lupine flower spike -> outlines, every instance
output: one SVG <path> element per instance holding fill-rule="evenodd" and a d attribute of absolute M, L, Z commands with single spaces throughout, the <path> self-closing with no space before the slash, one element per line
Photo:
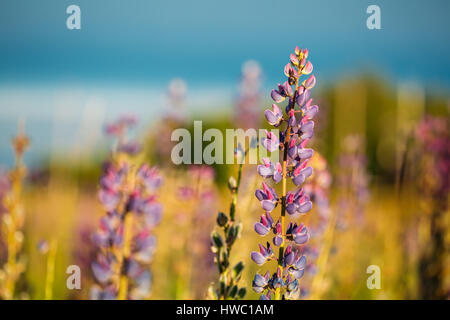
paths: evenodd
<path fill-rule="evenodd" d="M 239 94 L 237 98 L 234 118 L 234 122 L 240 128 L 246 129 L 251 128 L 257 128 L 260 123 L 260 118 L 258 114 L 258 110 L 262 100 L 261 93 L 261 85 L 262 71 L 260 66 L 256 61 L 250 60 L 244 63 L 242 67 L 242 73 L 239 88 Z"/>
<path fill-rule="evenodd" d="M 27 173 L 27 169 L 23 162 L 23 155 L 29 145 L 29 140 L 24 133 L 22 124 L 20 124 L 18 134 L 12 141 L 15 157 L 15 167 L 9 172 L 9 176 L 5 179 L 4 186 L 2 201 L 0 208 L 3 212 L 0 211 L 1 216 L 1 235 L 5 242 L 6 246 L 7 260 L 0 272 L 0 298 L 7 299 L 14 299 L 16 291 L 16 284 L 25 269 L 25 261 L 24 257 L 21 253 L 24 238 L 23 231 L 24 220 L 25 218 L 22 197 L 23 180 Z"/>
<path fill-rule="evenodd" d="M 182 78 L 174 78 L 169 83 L 166 94 L 165 113 L 162 118 L 156 125 L 155 130 L 151 130 L 156 134 L 151 133 L 149 144 L 153 145 L 157 162 L 162 166 L 168 166 L 172 164 L 172 162 L 167 160 L 171 155 L 171 151 L 175 144 L 171 141 L 171 137 L 173 130 L 183 127 L 187 125 L 188 116 L 186 112 L 187 84 Z"/>
<path fill-rule="evenodd" d="M 103 174 L 100 180 L 99 198 L 107 214 L 101 219 L 99 229 L 93 236 L 93 240 L 98 249 L 96 258 L 92 265 L 92 271 L 97 284 L 91 290 L 91 299 L 140 299 L 149 298 L 151 287 L 151 274 L 149 268 L 156 246 L 156 239 L 152 231 L 160 223 L 162 212 L 162 205 L 157 202 L 156 193 L 162 182 L 157 170 L 144 163 L 139 163 L 134 156 L 140 148 L 138 144 L 128 142 L 123 134 L 131 126 L 135 124 L 134 118 L 122 118 L 116 123 L 108 126 L 107 132 L 116 136 L 118 141 L 117 147 L 110 161 L 105 165 Z"/>
<path fill-rule="evenodd" d="M 311 161 L 314 172 L 313 176 L 304 187 L 305 192 L 310 196 L 315 205 L 314 217 L 309 220 L 309 229 L 311 233 L 311 240 L 305 253 L 308 254 L 308 262 L 305 271 L 308 273 L 302 282 L 301 292 L 300 297 L 308 297 L 312 299 L 318 298 L 326 286 L 322 280 L 325 275 L 325 271 L 331 250 L 334 243 L 333 239 L 336 217 L 335 211 L 331 210 L 329 198 L 331 178 L 327 163 L 324 157 L 316 151 Z"/>
<path fill-rule="evenodd" d="M 255 191 L 256 198 L 261 202 L 261 206 L 264 211 L 254 228 L 259 235 L 265 236 L 272 232 L 273 236 L 272 243 L 260 244 L 259 251 L 252 252 L 251 257 L 253 261 L 259 265 L 271 260 L 276 260 L 278 264 L 277 269 L 272 274 L 268 271 L 263 275 L 257 273 L 253 282 L 253 288 L 257 293 L 261 293 L 261 299 L 291 299 L 297 295 L 299 288 L 299 280 L 303 275 L 306 264 L 303 247 L 309 238 L 308 228 L 301 223 L 291 222 L 286 226 L 286 213 L 293 219 L 305 214 L 312 209 L 312 203 L 309 196 L 302 187 L 306 179 L 313 174 L 312 169 L 308 164 L 313 154 L 313 150 L 306 147 L 307 142 L 311 139 L 314 129 L 313 117 L 318 113 L 318 106 L 312 104 L 310 97 L 310 91 L 317 81 L 312 73 L 312 64 L 307 60 L 309 50 L 297 48 L 290 58 L 290 62 L 285 66 L 284 70 L 287 80 L 271 92 L 271 96 L 275 103 L 264 113 L 269 124 L 281 129 L 279 137 L 267 130 L 267 137 L 260 142 L 269 152 L 282 152 L 282 163 L 273 163 L 268 159 L 263 159 L 263 164 L 258 167 L 258 173 L 267 181 L 262 183 L 262 188 Z M 282 192 L 280 197 L 270 184 L 276 184 L 282 182 Z M 288 191 L 287 186 L 288 179 L 298 188 Z M 277 103 L 287 101 L 284 114 Z M 276 207 L 280 207 L 280 215 L 278 219 L 273 218 Z M 300 78 L 304 75 L 311 75 L 301 83 Z M 279 247 L 276 251 L 272 246 Z"/>
<path fill-rule="evenodd" d="M 40 241 L 37 246 L 38 251 L 46 258 L 46 271 L 44 291 L 44 300 L 51 300 L 53 297 L 53 289 L 55 273 L 55 269 L 57 250 L 57 242 L 55 238 L 50 243 L 45 240 Z"/>
<path fill-rule="evenodd" d="M 420 199 L 421 217 L 419 223 L 428 227 L 428 235 L 420 237 L 419 256 L 419 289 L 421 299 L 445 299 L 449 297 L 448 284 L 444 280 L 448 262 L 448 248 L 445 240 L 448 233 L 448 221 L 450 186 L 450 121 L 448 117 L 437 117 L 426 114 L 419 123 L 416 129 L 415 136 L 417 145 L 414 158 L 418 160 L 418 186 L 421 195 Z"/>
<path fill-rule="evenodd" d="M 358 225 L 363 226 L 365 207 L 370 197 L 369 184 L 369 176 L 367 173 L 367 161 L 366 157 L 362 151 L 365 147 L 363 138 L 358 135 L 348 135 L 343 140 L 342 151 L 338 158 L 339 172 L 337 176 L 337 184 L 341 193 L 339 197 L 339 205 L 337 226 L 341 229 L 345 229 L 353 220 Z"/>
<path fill-rule="evenodd" d="M 209 284 L 216 270 L 213 260 L 214 255 L 210 250 L 210 234 L 203 231 L 211 229 L 214 222 L 210 219 L 212 212 L 216 212 L 217 194 L 214 184 L 215 171 L 211 166 L 203 165 L 191 165 L 187 171 L 182 173 L 183 181 L 179 187 L 176 195 L 177 199 L 177 208 L 175 221 L 173 227 L 178 231 L 170 236 L 171 240 L 169 245 L 169 249 L 177 258 L 170 267 L 171 276 L 174 282 L 177 283 L 173 297 L 175 299 L 199 299 L 205 297 L 205 289 Z"/>
<path fill-rule="evenodd" d="M 241 182 L 242 172 L 244 160 L 248 152 L 248 149 L 244 151 L 240 143 L 235 151 L 235 155 L 238 160 L 239 166 L 237 180 L 233 177 L 230 177 L 228 187 L 232 195 L 232 200 L 228 215 L 219 211 L 216 221 L 217 225 L 221 232 L 213 231 L 211 238 L 211 249 L 215 256 L 215 263 L 217 264 L 219 272 L 219 284 L 217 289 L 210 285 L 208 293 L 210 298 L 223 300 L 228 299 L 241 299 L 245 297 L 247 290 L 243 287 L 239 287 L 239 283 L 244 267 L 243 262 L 239 261 L 230 270 L 230 258 L 232 246 L 240 235 L 242 228 L 242 223 L 236 221 L 236 210 L 238 193 Z M 250 148 L 256 147 L 256 141 L 250 142 Z"/>

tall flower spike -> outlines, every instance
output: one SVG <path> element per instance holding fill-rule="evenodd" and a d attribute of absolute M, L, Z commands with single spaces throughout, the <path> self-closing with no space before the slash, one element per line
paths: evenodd
<path fill-rule="evenodd" d="M 211 285 L 208 290 L 209 297 L 215 299 L 241 299 L 245 297 L 247 290 L 243 287 L 239 288 L 239 284 L 244 266 L 243 262 L 239 261 L 231 270 L 229 261 L 232 247 L 235 242 L 240 235 L 242 228 L 242 223 L 236 221 L 236 210 L 238 193 L 241 182 L 242 171 L 244 161 L 241 161 L 239 165 L 237 180 L 231 177 L 228 185 L 232 195 L 232 200 L 229 215 L 219 211 L 216 222 L 221 232 L 213 231 L 211 238 L 211 249 L 215 256 L 215 263 L 217 264 L 219 272 L 219 285 L 217 289 Z M 245 158 L 249 150 L 244 150 L 239 143 L 236 153 L 241 153 L 241 157 Z M 261 225 L 261 232 L 266 232 L 262 229 L 269 227 L 268 216 L 263 218 L 265 223 Z M 252 143 L 249 148 L 253 148 Z"/>
<path fill-rule="evenodd" d="M 22 193 L 23 181 L 27 173 L 27 169 L 23 162 L 23 155 L 29 144 L 29 140 L 25 134 L 22 123 L 19 123 L 19 131 L 16 137 L 11 140 L 15 155 L 15 166 L 9 173 L 8 177 L 5 177 L 3 183 L 3 190 L 0 190 L 0 209 L 1 219 L 0 226 L 2 231 L 0 235 L 4 235 L 5 239 L 4 243 L 6 248 L 7 261 L 0 271 L 0 298 L 5 299 L 14 299 L 16 295 L 16 283 L 20 278 L 25 269 L 25 260 L 21 252 L 24 238 L 23 229 L 25 217 L 22 199 Z"/>
<path fill-rule="evenodd" d="M 251 60 L 244 62 L 239 85 L 239 91 L 236 103 L 233 117 L 237 127 L 245 129 L 252 128 L 256 128 L 260 126 L 259 107 L 262 101 L 261 86 L 262 70 L 258 62 Z"/>
<path fill-rule="evenodd" d="M 358 226 L 364 224 L 364 217 L 365 207 L 370 197 L 369 183 L 370 178 L 367 172 L 367 160 L 365 155 L 362 151 L 365 147 L 364 139 L 358 135 L 347 135 L 342 140 L 342 150 L 337 160 L 339 167 L 337 178 L 337 185 L 340 192 L 338 195 L 338 218 L 337 222 L 339 229 L 345 229 L 350 223 L 353 218 Z"/>
<path fill-rule="evenodd" d="M 314 235 L 308 243 L 307 250 L 303 253 L 308 255 L 308 260 L 303 270 L 307 271 L 305 276 L 302 280 L 301 297 L 308 297 L 312 299 L 320 299 L 322 293 L 327 287 L 323 280 L 330 252 L 334 243 L 329 237 L 334 233 L 335 225 L 335 213 L 331 211 L 329 200 L 329 190 L 331 183 L 331 175 L 328 170 L 325 158 L 316 152 L 311 160 L 309 164 L 314 168 L 314 174 L 312 179 L 308 179 L 308 183 L 303 186 L 304 191 L 310 198 L 314 200 L 315 208 L 315 216 L 308 220 L 308 227 L 312 235 Z M 303 241 L 301 231 L 297 236 L 297 241 Z"/>
<path fill-rule="evenodd" d="M 258 166 L 257 171 L 264 179 L 272 179 L 274 184 L 282 182 L 282 193 L 280 198 L 274 188 L 263 182 L 262 188 L 256 190 L 255 195 L 265 212 L 254 226 L 255 232 L 261 236 L 266 236 L 272 231 L 274 235 L 271 242 L 279 248 L 277 257 L 268 241 L 267 246 L 259 245 L 259 251 L 253 251 L 250 256 L 256 264 L 263 265 L 266 261 L 276 258 L 279 265 L 272 275 L 268 272 L 263 276 L 256 274 L 253 284 L 254 291 L 261 294 L 261 299 L 291 299 L 297 297 L 300 287 L 299 280 L 303 275 L 306 264 L 306 258 L 302 253 L 309 238 L 308 228 L 302 224 L 292 223 L 286 226 L 286 212 L 293 219 L 309 212 L 312 207 L 312 201 L 302 188 L 306 180 L 313 174 L 313 170 L 308 164 L 315 151 L 305 146 L 314 133 L 314 124 L 313 119 L 319 110 L 317 105 L 313 105 L 310 96 L 310 90 L 315 86 L 316 80 L 312 73 L 313 67 L 307 59 L 309 54 L 308 50 L 296 47 L 295 52 L 290 55 L 290 62 L 284 67 L 284 75 L 289 78 L 282 84 L 278 84 L 277 88 L 271 91 L 271 96 L 275 103 L 286 101 L 285 115 L 277 104 L 272 104 L 272 110 L 266 110 L 265 115 L 268 122 L 272 126 L 281 128 L 279 137 L 270 131 L 266 131 L 266 137 L 262 139 L 261 143 L 269 152 L 280 152 L 282 156 L 282 163 L 272 163 L 269 159 L 263 158 L 263 164 Z M 271 219 L 276 206 L 280 206 L 280 216 L 276 223 Z M 288 180 L 292 181 L 293 185 L 300 188 L 290 191 L 286 190 Z M 311 75 L 305 80 L 299 80 L 304 75 Z"/>
<path fill-rule="evenodd" d="M 420 268 L 419 277 L 420 299 L 443 299 L 448 298 L 448 285 L 443 281 L 447 263 L 445 259 L 449 256 L 445 253 L 445 240 L 448 230 L 445 222 L 448 217 L 450 182 L 450 121 L 448 117 L 437 117 L 426 114 L 420 121 L 416 129 L 418 168 L 418 186 L 422 200 L 426 205 L 422 206 L 423 216 L 428 225 L 432 225 L 430 239 L 419 248 L 419 262 Z"/>
<path fill-rule="evenodd" d="M 92 239 L 98 250 L 96 258 L 91 265 L 92 272 L 97 284 L 91 288 L 91 299 L 144 299 L 150 295 L 151 281 L 151 274 L 149 268 L 156 246 L 156 238 L 153 234 L 153 228 L 159 224 L 162 214 L 162 205 L 156 201 L 156 192 L 162 183 L 162 179 L 155 168 L 138 162 L 134 157 L 136 148 L 132 152 L 122 146 L 138 144 L 126 142 L 124 134 L 136 122 L 134 117 L 122 117 L 115 123 L 108 126 L 107 133 L 115 135 L 118 141 L 118 146 L 104 168 L 104 172 L 100 179 L 99 199 L 106 211 L 105 215 L 100 221 L 100 225 Z"/>

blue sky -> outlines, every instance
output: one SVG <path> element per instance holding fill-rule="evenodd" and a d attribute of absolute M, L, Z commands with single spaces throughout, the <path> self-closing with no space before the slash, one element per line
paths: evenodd
<path fill-rule="evenodd" d="M 160 0 L 1 0 L 0 5 L 0 163 L 12 163 L 12 155 L 9 145 L 19 117 L 26 120 L 28 132 L 33 138 L 33 146 L 28 157 L 35 159 L 48 155 L 49 150 L 73 150 L 74 146 L 85 145 L 100 134 L 101 123 L 124 112 L 132 112 L 144 119 L 155 119 L 162 111 L 162 103 L 165 88 L 172 77 L 183 77 L 189 86 L 188 99 L 191 107 L 231 106 L 242 63 L 249 59 L 255 59 L 260 63 L 265 74 L 264 87 L 271 88 L 283 79 L 282 70 L 296 45 L 308 48 L 319 86 L 339 80 L 344 75 L 371 69 L 394 84 L 400 81 L 414 81 L 424 86 L 450 90 L 450 18 L 450 1 L 423 1 L 411 0 L 381 1 L 349 0 L 223 1 L 201 0 L 180 1 Z M 66 25 L 66 9 L 71 3 L 81 7 L 82 30 L 67 30 Z M 366 25 L 366 7 L 375 3 L 381 7 L 381 30 L 367 30 Z M 82 133 L 85 128 L 96 131 L 90 136 Z"/>
<path fill-rule="evenodd" d="M 174 76 L 181 76 L 193 82 L 206 83 L 227 83 L 236 80 L 241 63 L 250 58 L 260 61 L 269 81 L 278 81 L 280 68 L 285 62 L 287 54 L 298 44 L 309 48 L 318 75 L 325 79 L 332 79 L 344 72 L 369 68 L 375 69 L 393 79 L 404 78 L 418 78 L 427 83 L 449 85 L 450 81 L 449 1 L 366 1 L 362 0 L 272 1 L 217 1 L 103 0 L 44 0 L 40 1 L 2 0 L 0 6 L 0 81 L 5 82 L 102 82 L 166 82 Z M 82 14 L 82 30 L 70 31 L 65 26 L 66 15 L 65 10 L 69 4 L 79 4 Z M 382 30 L 371 31 L 366 28 L 366 7 L 371 4 L 380 5 Z"/>

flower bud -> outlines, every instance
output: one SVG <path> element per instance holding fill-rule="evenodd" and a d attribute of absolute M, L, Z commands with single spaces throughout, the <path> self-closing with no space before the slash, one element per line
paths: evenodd
<path fill-rule="evenodd" d="M 234 285 L 229 292 L 229 297 L 234 298 L 236 295 L 238 291 L 238 287 L 235 285 Z"/>
<path fill-rule="evenodd" d="M 231 176 L 228 181 L 228 187 L 230 191 L 235 191 L 237 187 L 237 183 L 234 177 Z"/>
<path fill-rule="evenodd" d="M 239 289 L 237 294 L 240 299 L 243 299 L 245 297 L 246 293 L 246 289 L 245 288 L 241 288 Z"/>
<path fill-rule="evenodd" d="M 227 268 L 229 265 L 229 260 L 227 252 L 225 250 L 221 252 L 221 263 L 223 267 L 223 268 Z"/>
<path fill-rule="evenodd" d="M 216 220 L 218 225 L 221 227 L 225 226 L 226 225 L 228 221 L 228 217 L 223 212 L 219 212 Z"/>
<path fill-rule="evenodd" d="M 296 83 L 296 79 L 295 78 L 291 76 L 292 77 L 289 77 L 288 81 L 290 85 L 294 85 Z"/>
<path fill-rule="evenodd" d="M 220 281 L 219 284 L 219 289 L 220 295 L 224 295 L 226 286 L 224 281 Z"/>
<path fill-rule="evenodd" d="M 212 285 L 210 287 L 209 285 L 208 292 L 208 297 L 213 300 L 218 300 L 218 294 L 217 292 Z"/>
<path fill-rule="evenodd" d="M 244 268 L 244 266 L 243 262 L 239 261 L 233 268 L 233 278 L 236 279 L 240 278 L 241 275 Z"/>
<path fill-rule="evenodd" d="M 239 230 L 238 230 L 237 226 L 231 226 L 228 231 L 227 234 L 226 238 L 226 242 L 228 246 L 232 246 L 232 245 L 235 241 L 237 237 L 238 233 Z"/>
<path fill-rule="evenodd" d="M 211 234 L 212 244 L 213 246 L 219 249 L 224 246 L 223 240 L 221 236 L 217 231 L 213 231 L 212 236 Z"/>

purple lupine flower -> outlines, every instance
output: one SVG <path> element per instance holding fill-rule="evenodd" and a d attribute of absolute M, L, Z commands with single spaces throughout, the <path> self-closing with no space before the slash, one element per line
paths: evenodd
<path fill-rule="evenodd" d="M 123 228 L 120 222 L 120 216 L 117 212 L 113 211 L 108 213 L 105 217 L 102 217 L 100 221 L 100 225 L 96 233 L 94 233 L 92 239 L 96 246 L 103 248 L 107 248 L 112 245 L 116 246 L 120 246 L 122 243 L 122 236 Z"/>
<path fill-rule="evenodd" d="M 313 88 L 315 86 L 316 80 L 314 75 L 311 75 L 308 79 L 303 82 L 303 84 L 302 84 L 305 89 L 309 90 Z M 312 67 L 311 65 L 311 69 L 312 71 Z"/>
<path fill-rule="evenodd" d="M 334 222 L 334 219 L 330 219 L 331 215 L 331 211 L 329 199 L 329 191 L 331 183 L 331 175 L 328 169 L 327 162 L 323 156 L 316 152 L 309 163 L 314 170 L 314 174 L 303 187 L 304 191 L 314 202 L 315 207 L 314 218 L 309 220 L 308 224 L 308 228 L 311 234 L 311 241 L 308 242 L 308 247 L 302 252 L 308 255 L 308 261 L 305 268 L 306 276 L 302 280 L 302 297 L 307 297 L 310 292 L 317 293 L 316 288 L 312 288 L 312 284 L 316 276 L 321 277 L 327 264 L 327 258 L 331 249 L 324 245 L 324 238 L 326 230 L 334 229 L 334 225 L 330 224 Z M 303 241 L 297 235 L 297 241 Z M 318 259 L 320 255 L 325 258 Z M 304 239 L 308 236 L 303 236 Z"/>
<path fill-rule="evenodd" d="M 282 229 L 281 218 L 280 218 L 277 223 L 272 229 L 275 236 L 274 236 L 272 240 L 274 245 L 278 247 L 282 245 L 283 243 L 283 238 Z"/>
<path fill-rule="evenodd" d="M 296 166 L 294 170 L 292 172 L 292 179 L 293 183 L 297 186 L 300 186 L 306 179 L 312 175 L 313 171 L 312 167 L 306 165 L 309 163 L 305 160 L 304 162 Z"/>
<path fill-rule="evenodd" d="M 187 92 L 187 87 L 186 83 L 183 79 L 179 78 L 175 78 L 170 81 L 167 90 L 167 103 L 169 108 L 172 109 L 171 111 L 179 113 L 182 112 L 183 106 L 184 108 Z"/>
<path fill-rule="evenodd" d="M 42 254 L 44 254 L 48 253 L 50 247 L 48 241 L 44 240 L 42 240 L 38 242 L 37 247 L 38 251 Z"/>
<path fill-rule="evenodd" d="M 279 200 L 278 196 L 274 188 L 269 187 L 266 183 L 262 182 L 263 189 L 257 189 L 255 193 L 255 194 L 257 198 L 261 203 L 262 207 L 265 211 L 271 212 L 277 205 Z"/>
<path fill-rule="evenodd" d="M 134 241 L 134 260 L 145 263 L 150 263 L 153 257 L 156 248 L 157 240 L 155 236 L 147 229 L 145 229 L 135 236 Z"/>
<path fill-rule="evenodd" d="M 449 206 L 450 176 L 450 121 L 448 117 L 436 117 L 425 114 L 418 124 L 415 134 L 416 144 L 415 152 L 418 162 L 417 166 L 418 188 L 421 200 L 426 205 L 422 205 L 422 216 L 426 217 L 428 225 L 433 226 L 430 230 L 429 239 L 424 246 L 420 247 L 419 264 L 419 286 L 422 299 L 444 299 L 449 297 L 448 286 L 442 276 L 445 272 L 447 264 L 444 249 L 446 247 L 445 240 L 447 233 L 448 210 Z"/>
<path fill-rule="evenodd" d="M 278 149 L 279 147 L 280 142 L 278 138 L 273 132 L 269 131 L 266 130 L 266 137 L 262 138 L 262 143 L 265 148 L 269 151 L 272 152 Z"/>
<path fill-rule="evenodd" d="M 105 129 L 105 133 L 108 135 L 118 138 L 126 134 L 127 130 L 136 125 L 137 123 L 137 118 L 133 115 L 126 115 L 121 117 L 115 122 L 106 124 Z"/>
<path fill-rule="evenodd" d="M 428 196 L 444 201 L 447 196 L 450 189 L 450 139 L 449 128 L 450 126 L 448 118 L 425 115 L 418 125 L 415 133 L 418 144 L 418 153 L 423 163 L 429 161 L 427 168 L 422 175 L 422 183 L 427 191 Z M 434 158 L 430 161 L 428 158 Z M 429 169 L 430 165 L 433 168 Z"/>
<path fill-rule="evenodd" d="M 264 276 L 259 275 L 261 274 L 256 273 L 254 279 L 252 283 L 252 286 L 255 291 L 255 292 L 260 293 L 265 289 L 268 284 L 270 275 L 268 271 Z"/>
<path fill-rule="evenodd" d="M 281 110 L 276 104 L 272 104 L 273 111 L 268 109 L 265 112 L 265 116 L 268 123 L 276 127 L 278 127 L 281 123 L 283 116 L 283 114 Z"/>
<path fill-rule="evenodd" d="M 176 230 L 188 230 L 185 232 L 174 232 L 174 236 L 179 240 L 171 242 L 171 249 L 178 253 L 179 258 L 188 268 L 175 268 L 175 276 L 182 285 L 192 285 L 191 290 L 191 298 L 199 298 L 204 296 L 204 288 L 211 284 L 211 279 L 218 268 L 214 263 L 214 254 L 211 250 L 210 239 L 210 235 L 204 231 L 211 228 L 213 221 L 211 218 L 212 212 L 217 211 L 217 193 L 214 185 L 215 173 L 214 169 L 210 166 L 200 165 L 193 165 L 189 167 L 183 180 L 183 184 L 177 188 L 177 198 L 181 204 L 178 209 L 175 225 Z M 193 272 L 186 272 L 190 268 Z M 185 244 L 189 245 L 186 251 Z M 176 296 L 173 298 L 180 298 L 180 296 Z"/>
<path fill-rule="evenodd" d="M 301 245 L 307 242 L 308 241 L 310 236 L 307 227 L 302 224 L 301 223 L 298 227 L 296 223 L 293 224 L 291 222 L 288 227 L 286 232 L 286 236 L 289 240 L 293 240 L 297 245 Z"/>
<path fill-rule="evenodd" d="M 277 103 L 279 103 L 285 100 L 286 97 L 288 97 L 292 96 L 293 93 L 292 88 L 288 81 L 287 81 L 282 84 L 278 84 L 278 88 L 277 90 L 275 89 L 272 90 L 271 95 L 272 99 Z"/>
<path fill-rule="evenodd" d="M 110 136 L 116 139 L 117 143 L 115 148 L 115 152 L 127 154 L 132 156 L 138 154 L 142 148 L 140 144 L 134 141 L 127 141 L 127 135 L 129 130 L 134 127 L 137 123 L 137 118 L 133 115 L 127 115 L 121 117 L 114 122 L 106 124 L 105 129 L 106 135 Z"/>
<path fill-rule="evenodd" d="M 171 152 L 176 143 L 170 140 L 173 131 L 178 128 L 186 127 L 188 118 L 185 107 L 187 103 L 187 84 L 182 78 L 174 78 L 169 83 L 164 95 L 164 101 L 161 109 L 164 113 L 159 121 L 153 127 L 149 136 L 150 143 L 152 147 L 151 150 L 153 153 L 159 166 L 173 166 L 173 161 L 167 161 L 171 156 Z"/>
<path fill-rule="evenodd" d="M 2 170 L 0 170 L 0 214 L 6 212 L 6 208 L 4 206 L 4 198 L 9 191 L 11 187 L 11 182 L 8 176 L 7 172 L 5 172 Z"/>
<path fill-rule="evenodd" d="M 273 222 L 273 220 L 269 212 L 266 212 L 265 214 L 261 216 L 260 221 L 260 222 L 255 223 L 254 228 L 255 230 L 258 234 L 263 236 L 269 233 L 273 227 L 272 228 Z"/>
<path fill-rule="evenodd" d="M 153 234 L 153 229 L 160 223 L 162 212 L 162 206 L 157 201 L 155 193 L 162 183 L 162 179 L 155 168 L 151 168 L 146 163 L 136 167 L 130 163 L 128 157 L 136 154 L 137 150 L 128 150 L 122 140 L 111 159 L 104 168 L 104 172 L 100 179 L 99 198 L 106 212 L 105 216 L 101 218 L 98 230 L 93 234 L 92 239 L 98 250 L 96 258 L 91 265 L 91 269 L 97 284 L 91 290 L 91 299 L 142 299 L 149 296 L 151 285 L 151 276 L 149 268 L 156 246 L 156 238 Z M 136 123 L 135 117 L 122 117 L 115 125 L 120 128 L 127 128 Z M 116 131 L 117 140 L 123 139 L 122 130 L 118 136 Z M 132 142 L 127 142 L 127 145 L 138 145 Z"/>
<path fill-rule="evenodd" d="M 30 142 L 24 131 L 23 123 L 20 121 L 17 135 L 12 140 L 12 145 L 15 157 L 14 166 L 5 177 L 0 177 L 0 221 L 1 226 L 0 239 L 0 249 L 2 251 L 2 258 L 5 258 L 5 263 L 0 268 L 0 299 L 8 300 L 16 298 L 16 293 L 14 289 L 22 274 L 26 268 L 26 264 L 22 252 L 24 235 L 23 230 L 25 221 L 25 217 L 22 213 L 23 207 L 21 190 L 27 173 L 27 168 L 24 163 L 23 156 Z M 8 248 L 14 248 L 14 250 L 3 250 L 2 244 L 6 244 Z"/>
<path fill-rule="evenodd" d="M 97 260 L 92 263 L 91 268 L 93 274 L 96 280 L 101 284 L 107 284 L 113 277 L 115 272 L 113 267 L 115 262 L 116 262 L 115 258 L 111 253 L 106 255 L 98 255 Z"/>
<path fill-rule="evenodd" d="M 274 188 L 263 182 L 263 188 L 256 190 L 255 195 L 261 203 L 262 208 L 266 212 L 254 226 L 255 231 L 261 236 L 267 236 L 272 231 L 274 235 L 272 241 L 274 245 L 280 247 L 277 259 L 279 265 L 271 277 L 269 272 L 266 277 L 256 275 L 253 285 L 255 291 L 262 294 L 260 299 L 269 299 L 273 297 L 277 299 L 285 298 L 290 299 L 295 297 L 299 291 L 299 284 L 298 279 L 302 277 L 306 264 L 306 259 L 302 253 L 304 244 L 308 241 L 310 235 L 308 229 L 303 224 L 291 223 L 286 228 L 285 223 L 286 211 L 293 219 L 312 210 L 312 203 L 310 197 L 302 188 L 304 183 L 313 173 L 313 168 L 307 165 L 315 152 L 305 146 L 314 134 L 314 124 L 313 119 L 319 110 L 317 105 L 313 105 L 310 96 L 310 91 L 316 84 L 315 76 L 311 74 L 313 69 L 312 63 L 306 60 L 309 53 L 307 49 L 301 49 L 297 47 L 294 53 L 290 55 L 290 62 L 284 67 L 284 73 L 288 80 L 284 82 L 271 91 L 271 96 L 275 103 L 272 106 L 272 110 L 265 110 L 266 119 L 270 125 L 277 127 L 285 125 L 280 131 L 279 137 L 270 131 L 266 131 L 266 137 L 261 140 L 262 145 L 270 152 L 283 152 L 283 163 L 272 164 L 268 159 L 263 159 L 263 164 L 258 166 L 257 171 L 265 179 L 271 178 L 275 184 L 283 181 L 283 194 L 279 198 Z M 268 242 L 267 247 L 260 245 L 260 250 L 251 252 L 251 259 L 259 265 L 263 265 L 266 261 L 274 258 L 274 254 Z M 279 204 L 281 208 L 280 217 L 275 225 L 270 214 Z M 288 177 L 298 189 L 289 191 L 285 189 Z M 277 104 L 287 99 L 284 115 Z M 300 81 L 302 75 L 310 75 L 306 80 Z"/>
<path fill-rule="evenodd" d="M 280 163 L 278 162 L 274 164 L 267 158 L 263 158 L 263 165 L 258 165 L 257 170 L 260 175 L 265 178 L 271 177 L 274 181 L 276 183 L 278 183 L 282 178 L 282 168 Z"/>
<path fill-rule="evenodd" d="M 338 203 L 339 207 L 337 221 L 339 229 L 345 229 L 351 216 L 353 216 L 360 226 L 364 221 L 364 217 L 365 207 L 370 197 L 369 186 L 369 176 L 367 172 L 367 160 L 365 155 L 362 151 L 364 148 L 364 141 L 361 136 L 355 135 L 349 135 L 343 138 L 342 151 L 338 158 L 339 170 L 336 179 L 340 192 Z"/>
<path fill-rule="evenodd" d="M 121 152 L 131 155 L 135 155 L 139 153 L 142 149 L 141 145 L 139 143 L 133 142 L 126 142 L 128 143 L 123 143 L 118 147 L 118 151 Z"/>
<path fill-rule="evenodd" d="M 252 260 L 259 265 L 263 265 L 266 261 L 271 259 L 274 253 L 272 248 L 269 242 L 267 242 L 267 247 L 263 246 L 265 245 L 259 244 L 259 252 L 255 251 L 252 252 L 251 255 Z"/>
<path fill-rule="evenodd" d="M 269 291 L 267 295 L 263 294 L 260 296 L 260 300 L 271 300 L 271 292 Z"/>
<path fill-rule="evenodd" d="M 239 93 L 236 100 L 235 110 L 233 118 L 238 127 L 245 129 L 259 127 L 260 121 L 259 112 L 259 108 L 262 102 L 261 85 L 262 71 L 260 66 L 256 61 L 250 60 L 244 63 L 242 67 L 242 72 L 239 87 Z"/>
<path fill-rule="evenodd" d="M 312 203 L 310 200 L 308 195 L 303 193 L 303 189 L 298 189 L 295 193 L 288 191 L 286 197 L 286 212 L 292 216 L 295 216 L 299 214 L 304 214 L 310 211 L 312 207 Z"/>

